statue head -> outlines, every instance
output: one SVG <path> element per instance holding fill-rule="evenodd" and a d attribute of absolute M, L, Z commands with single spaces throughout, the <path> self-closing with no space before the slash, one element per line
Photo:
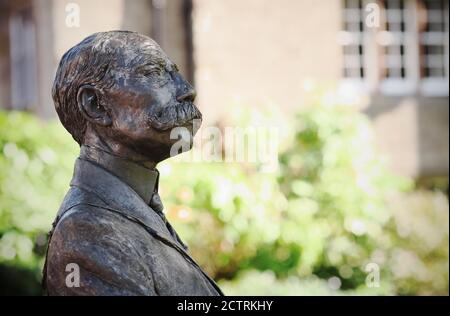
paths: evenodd
<path fill-rule="evenodd" d="M 186 127 L 190 135 L 190 145 L 201 121 L 201 113 L 193 103 L 196 94 L 193 88 L 180 74 L 177 67 L 154 41 L 148 37 L 134 32 L 124 31 L 111 31 L 93 34 L 66 52 L 59 63 L 53 86 L 52 94 L 56 110 L 63 125 L 80 145 L 95 141 L 106 145 L 112 150 L 124 155 L 134 155 L 158 162 L 170 156 L 170 147 L 179 140 L 169 135 L 174 127 Z"/>

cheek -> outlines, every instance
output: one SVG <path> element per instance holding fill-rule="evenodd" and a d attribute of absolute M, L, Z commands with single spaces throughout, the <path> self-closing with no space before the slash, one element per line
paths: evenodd
<path fill-rule="evenodd" d="M 111 100 L 114 106 L 141 109 L 151 103 L 155 97 L 155 91 L 148 82 L 148 79 L 135 77 L 131 76 L 132 77 L 126 78 L 121 77 L 118 81 L 120 83 L 115 87 L 111 94 L 112 97 Z"/>
<path fill-rule="evenodd" d="M 168 106 L 172 104 L 175 98 L 175 89 L 172 85 L 168 84 L 163 87 L 160 88 L 155 91 L 155 100 L 158 105 L 164 107 Z"/>
<path fill-rule="evenodd" d="M 148 109 L 151 102 L 151 97 L 142 93 L 138 93 L 137 91 L 123 89 L 123 90 L 116 93 L 111 97 L 109 101 L 113 123 L 114 128 L 121 131 L 133 134 L 146 129 L 148 125 L 149 117 Z"/>
<path fill-rule="evenodd" d="M 135 107 L 125 106 L 121 106 L 114 110 L 115 114 L 113 119 L 114 129 L 118 130 L 121 134 L 125 134 L 129 136 L 133 136 L 137 137 L 142 134 L 145 134 L 148 129 L 149 123 L 148 116 L 147 112 L 141 109 Z"/>

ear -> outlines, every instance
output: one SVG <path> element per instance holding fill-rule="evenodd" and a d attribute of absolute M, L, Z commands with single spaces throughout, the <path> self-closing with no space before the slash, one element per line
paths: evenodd
<path fill-rule="evenodd" d="M 77 95 L 77 102 L 79 109 L 85 118 L 87 120 L 92 123 L 97 124 L 104 126 L 108 126 L 112 124 L 112 121 L 109 115 L 103 106 L 99 103 L 98 92 L 96 88 L 92 86 L 88 85 L 84 85 L 79 88 Z"/>

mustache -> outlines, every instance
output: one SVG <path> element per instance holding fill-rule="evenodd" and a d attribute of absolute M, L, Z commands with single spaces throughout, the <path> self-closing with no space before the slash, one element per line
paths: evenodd
<path fill-rule="evenodd" d="M 198 108 L 191 102 L 183 102 L 155 109 L 149 113 L 148 118 L 149 124 L 155 129 L 161 131 L 165 131 L 171 129 L 175 127 L 179 127 L 188 125 L 195 119 L 202 120 L 202 115 Z"/>

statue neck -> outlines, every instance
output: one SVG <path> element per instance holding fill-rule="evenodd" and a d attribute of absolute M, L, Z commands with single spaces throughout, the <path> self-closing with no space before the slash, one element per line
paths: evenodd
<path fill-rule="evenodd" d="M 127 184 L 149 205 L 153 195 L 158 189 L 159 172 L 154 168 L 148 168 L 143 165 L 128 159 L 117 156 L 101 148 L 87 144 L 81 146 L 80 153 L 80 158 L 90 161 L 97 164 L 110 172 Z"/>
<path fill-rule="evenodd" d="M 149 169 L 155 169 L 158 161 L 151 160 L 147 157 L 139 153 L 134 149 L 121 143 L 119 143 L 107 137 L 102 137 L 92 126 L 88 124 L 83 143 L 83 145 L 96 148 L 108 153 L 112 155 L 123 159 L 128 160 L 145 167 Z"/>

